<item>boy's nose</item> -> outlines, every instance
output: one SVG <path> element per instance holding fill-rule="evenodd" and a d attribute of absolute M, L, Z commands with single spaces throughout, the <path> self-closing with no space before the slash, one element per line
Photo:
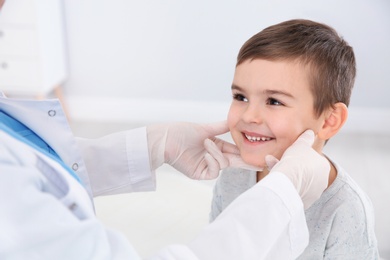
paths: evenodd
<path fill-rule="evenodd" d="M 248 105 L 243 114 L 242 115 L 242 120 L 247 123 L 254 123 L 259 124 L 263 122 L 262 112 L 260 106 L 252 105 Z"/>

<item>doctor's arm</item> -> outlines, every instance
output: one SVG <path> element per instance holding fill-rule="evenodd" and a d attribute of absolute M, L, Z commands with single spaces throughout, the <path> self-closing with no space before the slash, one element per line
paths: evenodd
<path fill-rule="evenodd" d="M 308 231 L 305 219 L 302 202 L 290 180 L 283 173 L 273 172 L 249 190 L 242 194 L 227 207 L 211 224 L 207 225 L 189 245 L 175 245 L 169 246 L 160 251 L 153 259 L 203 259 L 201 260 L 226 259 L 294 259 L 300 255 L 308 243 Z M 188 255 L 194 255 L 194 258 L 188 258 Z"/>
<path fill-rule="evenodd" d="M 59 200 L 45 190 L 46 180 L 36 167 L 35 163 L 28 162 L 24 163 L 22 159 L 32 154 L 24 154 L 23 147 L 16 147 L 17 143 L 0 148 L 0 203 L 2 210 L 0 216 L 0 225 L 3 234 L 0 238 L 0 255 L 32 259 L 36 258 L 59 259 L 94 259 L 98 257 L 102 259 L 139 259 L 135 251 L 122 234 L 117 232 L 107 229 L 94 217 L 82 220 L 78 218 Z M 307 233 L 301 201 L 289 179 L 283 174 L 274 171 L 269 177 L 241 196 L 233 203 L 210 225 L 205 228 L 190 245 L 173 245 L 160 252 L 155 258 L 172 259 L 214 259 L 215 255 L 222 256 L 225 260 L 229 256 L 243 258 L 251 256 L 261 259 L 279 253 L 278 248 L 285 248 L 281 251 L 287 258 L 292 258 L 301 252 L 307 244 Z M 260 250 L 250 245 L 257 245 L 261 243 Z M 303 162 L 297 162 L 301 167 Z"/>
<path fill-rule="evenodd" d="M 209 124 L 177 123 L 154 125 L 111 134 L 97 139 L 76 138 L 87 169 L 94 196 L 142 191 L 150 191 L 155 190 L 155 170 L 165 162 L 192 179 L 213 179 L 217 177 L 221 169 L 231 166 L 257 170 L 259 169 L 245 164 L 240 157 L 238 149 L 233 145 L 215 137 L 228 131 L 227 123 L 225 121 Z M 205 140 L 210 141 L 209 145 L 204 145 Z"/>
<path fill-rule="evenodd" d="M 0 204 L 2 208 L 0 215 L 0 227 L 2 231 L 0 237 L 0 258 L 26 259 L 140 259 L 136 251 L 121 233 L 106 228 L 95 216 L 87 219 L 79 219 L 59 200 L 45 190 L 47 180 L 43 176 L 33 165 L 21 165 L 16 161 L 11 163 L 5 162 L 1 157 L 0 176 Z M 306 246 L 307 231 L 304 219 L 302 207 L 299 197 L 288 179 L 282 175 L 275 174 L 269 183 L 265 182 L 244 195 L 213 223 L 200 232 L 199 236 L 190 245 L 173 245 L 159 252 L 154 259 L 246 259 L 250 256 L 256 256 L 256 259 L 263 259 L 274 246 L 287 246 L 285 252 L 295 255 Z M 287 189 L 283 191 L 272 189 L 276 182 Z M 290 239 L 294 244 L 289 245 Z"/>

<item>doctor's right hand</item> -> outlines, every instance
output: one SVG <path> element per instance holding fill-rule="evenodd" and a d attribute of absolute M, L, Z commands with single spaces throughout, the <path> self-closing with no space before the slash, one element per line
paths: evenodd
<path fill-rule="evenodd" d="M 303 202 L 305 209 L 309 208 L 321 195 L 328 185 L 328 181 L 330 170 L 330 163 L 324 156 L 315 151 L 312 147 L 315 138 L 313 130 L 307 130 L 285 151 L 280 161 L 268 154 L 265 159 L 271 174 L 273 172 L 279 172 L 284 174 L 290 179 L 297 190 Z"/>
<path fill-rule="evenodd" d="M 238 148 L 234 145 L 217 138 L 217 136 L 228 132 L 228 126 L 226 121 L 207 124 L 183 123 L 176 123 L 153 125 L 147 127 L 148 144 L 152 170 L 156 169 L 164 163 L 166 163 L 193 179 L 213 179 L 218 177 L 220 170 L 227 167 L 245 168 L 255 170 L 259 169 L 244 163 L 240 156 Z"/>

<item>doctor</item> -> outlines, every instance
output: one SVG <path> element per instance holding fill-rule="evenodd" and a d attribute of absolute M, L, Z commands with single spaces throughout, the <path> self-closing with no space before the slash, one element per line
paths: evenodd
<path fill-rule="evenodd" d="M 43 101 L 11 99 L 0 95 L 0 208 L 0 259 L 139 259 L 138 255 L 122 234 L 105 228 L 94 215 L 92 196 L 155 190 L 155 169 L 165 162 L 194 179 L 217 178 L 220 168 L 229 166 L 246 167 L 235 152 L 235 148 L 213 137 L 228 130 L 224 122 L 210 125 L 200 125 L 185 123 L 152 126 L 116 133 L 96 140 L 74 139 L 58 100 Z M 274 166 L 269 176 L 239 198 L 212 223 L 208 226 L 188 245 L 172 245 L 162 250 L 155 258 L 170 259 L 293 259 L 301 253 L 308 243 L 308 234 L 301 200 L 298 193 L 309 203 L 318 198 L 327 185 L 327 180 L 317 178 L 323 174 L 312 174 L 320 171 L 329 172 L 329 164 L 310 148 L 315 136 L 309 130 L 287 150 L 281 161 Z M 206 138 L 214 138 L 214 142 L 207 139 L 204 148 L 202 144 Z"/>
<path fill-rule="evenodd" d="M 228 127 L 223 123 L 204 125 L 185 123 L 157 125 L 116 133 L 94 140 L 74 138 L 58 100 L 47 100 L 43 101 L 10 99 L 0 93 L 0 259 L 140 259 L 135 250 L 121 233 L 105 228 L 94 215 L 92 196 L 155 190 L 155 169 L 164 163 L 169 164 L 193 179 L 209 179 L 217 177 L 221 168 L 232 166 L 245 167 L 234 146 L 214 137 L 226 132 Z M 311 149 L 313 134 L 308 130 L 287 150 L 280 162 L 271 159 L 272 172 L 267 177 L 237 199 L 211 224 L 204 228 L 189 245 L 172 245 L 162 249 L 154 259 L 294 259 L 303 251 L 308 242 L 308 234 L 303 209 L 303 203 L 308 204 L 318 198 L 327 185 L 327 180 L 318 178 L 321 174 L 314 174 L 320 171 L 329 172 L 329 164 Z M 0 0 L 0 9 L 4 1 Z"/>

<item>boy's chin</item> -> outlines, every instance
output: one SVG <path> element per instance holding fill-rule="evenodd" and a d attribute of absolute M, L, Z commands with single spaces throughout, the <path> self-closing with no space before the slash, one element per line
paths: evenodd
<path fill-rule="evenodd" d="M 260 158 L 250 157 L 242 157 L 243 161 L 248 164 L 252 166 L 253 166 L 257 167 L 262 168 L 266 167 L 265 159 L 264 158 L 258 159 Z"/>

